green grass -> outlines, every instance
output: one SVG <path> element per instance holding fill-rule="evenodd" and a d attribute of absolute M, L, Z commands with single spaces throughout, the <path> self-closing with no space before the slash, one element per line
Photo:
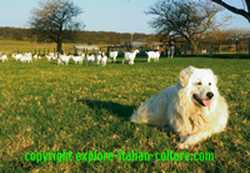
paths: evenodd
<path fill-rule="evenodd" d="M 42 61 L 31 64 L 22 64 L 11 61 L 0 65 L 0 172 L 50 172 L 137 172 L 248 172 L 250 163 L 250 60 L 232 60 L 201 58 L 179 58 L 172 61 L 164 59 L 157 63 L 146 63 L 141 60 L 133 66 L 114 64 L 103 67 L 93 65 L 78 65 L 60 66 Z M 133 124 L 127 120 L 135 108 L 143 101 L 165 87 L 175 84 L 178 78 L 179 71 L 189 65 L 212 68 L 219 78 L 218 85 L 221 93 L 228 102 L 230 110 L 230 117 L 227 130 L 219 135 L 215 135 L 206 141 L 196 146 L 191 152 L 198 151 L 211 151 L 215 153 L 215 161 L 205 162 L 123 162 L 115 161 L 111 162 L 73 163 L 44 163 L 26 162 L 22 159 L 25 152 L 36 151 L 63 150 L 67 145 L 75 147 L 84 146 L 90 150 L 96 145 L 101 149 L 108 151 L 112 151 L 124 146 L 129 150 L 135 149 L 151 151 L 176 150 L 176 136 L 167 133 L 157 128 L 145 125 Z"/>

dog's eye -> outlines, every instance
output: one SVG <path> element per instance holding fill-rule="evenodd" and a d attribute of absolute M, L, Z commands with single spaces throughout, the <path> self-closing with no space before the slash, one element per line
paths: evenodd
<path fill-rule="evenodd" d="M 202 82 L 197 82 L 197 85 L 202 85 Z"/>
<path fill-rule="evenodd" d="M 211 84 L 213 83 L 209 82 L 209 86 L 213 85 Z"/>

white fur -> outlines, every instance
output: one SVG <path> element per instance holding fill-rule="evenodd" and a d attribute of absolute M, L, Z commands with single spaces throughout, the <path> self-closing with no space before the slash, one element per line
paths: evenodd
<path fill-rule="evenodd" d="M 8 56 L 5 54 L 1 55 L 0 56 L 0 61 L 3 62 L 8 61 Z"/>
<path fill-rule="evenodd" d="M 21 61 L 23 63 L 32 63 L 32 53 L 25 53 L 23 54 L 17 54 L 15 59 Z"/>
<path fill-rule="evenodd" d="M 21 61 L 21 60 L 23 56 L 22 54 L 14 54 L 12 55 L 15 60 L 17 61 Z"/>
<path fill-rule="evenodd" d="M 43 57 L 38 54 L 35 54 L 33 57 L 33 59 L 37 60 L 41 60 L 42 58 Z"/>
<path fill-rule="evenodd" d="M 150 51 L 145 53 L 148 55 L 148 58 L 147 60 L 149 63 L 152 58 L 154 61 L 159 61 L 160 55 L 160 51 Z"/>
<path fill-rule="evenodd" d="M 106 66 L 108 58 L 105 54 L 104 52 L 99 52 L 96 56 L 96 60 L 97 64 L 102 64 L 100 65 Z"/>
<path fill-rule="evenodd" d="M 85 60 L 87 63 L 91 62 L 95 62 L 95 55 L 87 55 Z"/>
<path fill-rule="evenodd" d="M 101 53 L 100 53 L 96 55 L 96 60 L 97 64 L 100 64 L 102 59 L 102 57 Z"/>
<path fill-rule="evenodd" d="M 68 65 L 70 61 L 70 60 L 72 57 L 73 56 L 63 55 L 59 55 L 58 62 L 58 64 L 63 64 Z"/>
<path fill-rule="evenodd" d="M 104 66 L 106 66 L 108 59 L 108 57 L 104 54 L 106 53 L 102 53 L 101 64 Z"/>
<path fill-rule="evenodd" d="M 118 55 L 118 51 L 111 51 L 109 54 L 109 56 L 112 60 L 113 62 L 117 62 L 116 61 Z"/>
<path fill-rule="evenodd" d="M 76 63 L 74 64 L 82 64 L 83 62 L 84 57 L 82 56 L 72 56 L 72 60 Z"/>
<path fill-rule="evenodd" d="M 46 57 L 49 62 L 55 60 L 57 60 L 57 57 L 61 55 L 56 56 L 58 55 L 55 53 L 50 52 L 48 56 L 47 54 Z M 59 59 L 58 62 L 58 63 L 62 63 Z"/>
<path fill-rule="evenodd" d="M 137 111 L 135 111 L 131 118 L 131 121 L 137 123 L 145 123 L 160 126 L 162 127 L 166 125 L 175 132 L 180 135 L 182 142 L 178 147 L 182 149 L 196 144 L 201 141 L 206 139 L 213 134 L 218 133 L 224 130 L 226 126 L 229 114 L 227 104 L 224 98 L 220 95 L 216 85 L 217 79 L 213 72 L 209 69 L 199 69 L 191 66 L 181 71 L 179 78 L 179 82 L 174 86 L 165 89 L 158 94 L 153 96 L 140 106 Z M 208 99 L 207 92 L 212 92 L 214 95 L 212 99 Z M 194 95 L 198 96 L 201 102 L 198 102 Z M 200 105 L 205 103 L 208 105 Z"/>
<path fill-rule="evenodd" d="M 134 63 L 135 58 L 136 56 L 139 52 L 139 50 L 136 50 L 132 52 L 125 52 L 125 56 L 123 61 L 123 65 L 125 62 L 128 62 L 128 64 L 133 65 Z"/>

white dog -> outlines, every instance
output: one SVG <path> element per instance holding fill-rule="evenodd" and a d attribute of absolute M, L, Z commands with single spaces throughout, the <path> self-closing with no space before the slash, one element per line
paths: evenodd
<path fill-rule="evenodd" d="M 218 79 L 210 69 L 201 69 L 190 66 L 180 72 L 179 81 L 175 86 L 167 88 L 156 95 L 152 97 L 140 106 L 137 111 L 135 111 L 131 118 L 131 121 L 137 123 L 146 123 L 163 127 L 166 125 L 175 132 L 180 135 L 182 143 L 180 143 L 179 148 L 183 149 L 196 144 L 201 141 L 206 139 L 213 134 L 218 133 L 224 130 L 226 126 L 229 114 L 227 104 L 224 98 L 220 95 L 216 85 Z"/>

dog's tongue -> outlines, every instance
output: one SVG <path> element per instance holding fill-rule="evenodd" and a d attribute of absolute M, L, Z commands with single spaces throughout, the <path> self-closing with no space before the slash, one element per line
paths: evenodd
<path fill-rule="evenodd" d="M 210 106 L 210 102 L 211 104 L 210 100 L 202 100 L 203 104 L 207 107 Z"/>

